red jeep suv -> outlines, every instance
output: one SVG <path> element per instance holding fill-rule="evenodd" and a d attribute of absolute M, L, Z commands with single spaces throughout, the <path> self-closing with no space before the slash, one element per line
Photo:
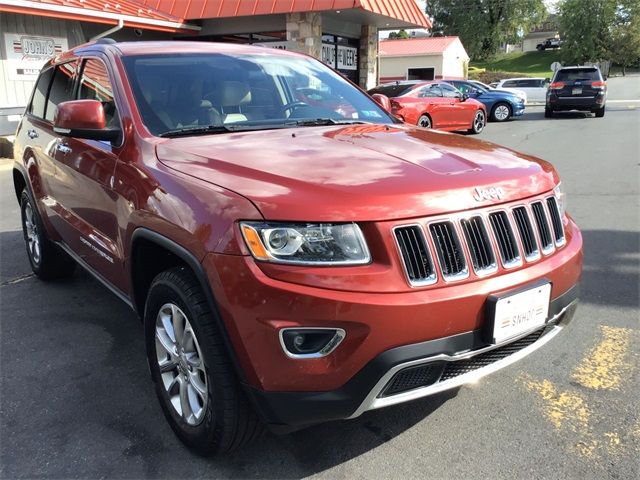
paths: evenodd
<path fill-rule="evenodd" d="M 45 281 L 70 275 L 79 263 L 143 318 L 150 372 L 165 416 L 180 439 L 201 453 L 226 452 L 255 437 L 266 425 L 283 432 L 325 421 L 357 417 L 364 412 L 454 388 L 519 360 L 554 337 L 574 315 L 582 260 L 582 237 L 564 208 L 565 200 L 557 173 L 549 163 L 496 145 L 401 123 L 372 98 L 320 62 L 303 55 L 262 47 L 194 42 L 153 42 L 119 43 L 103 40 L 67 51 L 44 66 L 16 135 L 14 177 L 28 255 L 34 273 Z"/>

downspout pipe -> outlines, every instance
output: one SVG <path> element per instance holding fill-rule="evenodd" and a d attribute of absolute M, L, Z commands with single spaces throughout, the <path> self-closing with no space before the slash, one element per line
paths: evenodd
<path fill-rule="evenodd" d="M 108 36 L 120 30 L 124 27 L 124 21 L 121 17 L 118 21 L 118 24 L 114 27 L 103 32 L 91 38 L 90 41 L 94 41 Z"/>

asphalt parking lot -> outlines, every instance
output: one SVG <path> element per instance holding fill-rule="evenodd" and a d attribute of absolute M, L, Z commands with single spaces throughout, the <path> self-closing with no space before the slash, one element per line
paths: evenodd
<path fill-rule="evenodd" d="M 558 168 L 568 194 L 569 209 L 584 233 L 585 263 L 580 306 L 573 322 L 560 336 L 524 360 L 459 391 L 369 413 L 353 421 L 333 422 L 285 436 L 269 436 L 230 457 L 205 459 L 190 453 L 175 437 L 161 414 L 147 371 L 141 326 L 126 306 L 83 271 L 70 281 L 46 285 L 30 275 L 8 163 L 0 163 L 0 478 L 294 478 L 311 476 L 329 478 L 640 478 L 640 208 L 639 201 L 640 131 L 640 77 L 610 78 L 608 112 L 602 120 L 576 113 L 545 120 L 542 107 L 528 108 L 523 118 L 504 124 L 490 124 L 480 137 L 551 161 Z"/>

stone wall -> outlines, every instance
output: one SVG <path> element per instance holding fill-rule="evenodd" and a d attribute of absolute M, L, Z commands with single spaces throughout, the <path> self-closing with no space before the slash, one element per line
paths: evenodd
<path fill-rule="evenodd" d="M 299 52 L 308 54 L 319 59 L 321 58 L 322 26 L 322 17 L 320 13 L 316 12 L 308 12 L 304 13 L 295 13 L 287 14 L 286 19 L 286 24 L 287 40 L 294 43 L 294 50 Z"/>
<path fill-rule="evenodd" d="M 370 89 L 376 86 L 378 82 L 378 30 L 376 26 L 368 25 L 362 25 L 361 30 L 359 57 L 359 85 L 366 90 Z"/>

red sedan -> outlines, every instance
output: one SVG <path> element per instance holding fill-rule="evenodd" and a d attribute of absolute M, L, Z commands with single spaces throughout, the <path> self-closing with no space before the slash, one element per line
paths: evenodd
<path fill-rule="evenodd" d="M 406 122 L 423 127 L 449 131 L 467 131 L 474 134 L 478 134 L 484 129 L 487 119 L 486 109 L 482 103 L 467 97 L 449 83 L 436 81 L 424 82 L 406 81 L 408 82 L 396 82 L 379 86 L 369 91 L 370 94 L 383 94 L 391 99 L 391 112 Z"/>

